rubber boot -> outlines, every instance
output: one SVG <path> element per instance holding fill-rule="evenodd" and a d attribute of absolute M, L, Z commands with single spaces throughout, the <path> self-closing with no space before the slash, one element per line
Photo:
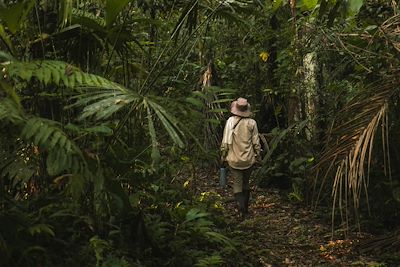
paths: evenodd
<path fill-rule="evenodd" d="M 249 201 L 250 197 L 250 190 L 245 190 L 243 191 L 244 197 L 244 213 L 247 214 L 248 214 Z"/>
<path fill-rule="evenodd" d="M 245 211 L 245 197 L 243 192 L 238 192 L 240 193 L 235 193 L 234 195 L 235 199 L 238 204 L 239 208 L 239 211 L 241 215 L 244 215 Z"/>

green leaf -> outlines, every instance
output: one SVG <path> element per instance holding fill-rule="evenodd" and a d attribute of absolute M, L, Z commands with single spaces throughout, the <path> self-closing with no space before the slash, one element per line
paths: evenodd
<path fill-rule="evenodd" d="M 66 26 L 68 22 L 71 18 L 72 12 L 73 0 L 63 0 L 65 1 L 61 1 L 60 5 L 61 5 L 59 12 L 59 21 L 62 28 Z"/>
<path fill-rule="evenodd" d="M 34 143 L 38 145 L 40 145 L 40 143 L 42 139 L 46 140 L 48 137 L 52 132 L 46 124 L 43 124 L 39 129 L 38 133 L 34 136 Z M 47 138 L 46 137 L 47 135 Z"/>
<path fill-rule="evenodd" d="M 221 113 L 225 112 L 228 112 L 228 110 L 223 108 L 217 108 L 215 109 L 210 110 L 208 111 L 214 113 L 218 113 L 223 112 Z"/>
<path fill-rule="evenodd" d="M 112 115 L 120 109 L 124 107 L 128 104 L 138 99 L 136 95 L 132 94 L 128 94 L 116 93 L 114 91 L 110 91 L 105 94 L 100 95 L 105 98 L 89 105 L 86 105 L 82 113 L 79 118 L 81 120 L 91 116 L 95 115 L 96 119 L 98 120 L 106 118 Z M 87 102 L 100 97 L 94 96 L 90 96 L 88 101 L 85 99 L 80 100 L 80 103 L 76 103 L 77 106 L 86 104 L 83 102 Z"/>
<path fill-rule="evenodd" d="M 57 161 L 58 169 L 56 169 L 56 173 L 58 174 L 59 173 L 65 169 L 66 169 L 67 165 L 67 156 L 64 150 L 57 150 Z"/>
<path fill-rule="evenodd" d="M 172 140 L 181 148 L 185 146 L 179 134 L 183 135 L 183 134 L 179 129 L 177 125 L 178 123 L 179 122 L 162 107 L 156 103 L 152 101 L 148 101 L 148 104 L 151 106 L 167 131 Z"/>
<path fill-rule="evenodd" d="M 235 99 L 228 98 L 224 98 L 226 99 L 219 99 L 212 102 L 213 103 L 227 103 L 228 102 L 229 103 L 233 101 Z"/>
<path fill-rule="evenodd" d="M 47 157 L 46 161 L 47 171 L 49 174 L 50 175 L 54 175 L 58 174 L 59 164 L 58 166 L 57 153 L 56 151 L 51 151 Z"/>
<path fill-rule="evenodd" d="M 376 29 L 379 27 L 376 25 L 370 25 L 368 26 L 363 30 L 367 31 L 371 31 Z"/>
<path fill-rule="evenodd" d="M 196 208 L 193 208 L 189 210 L 186 215 L 186 220 L 183 222 L 186 223 L 200 218 L 207 217 L 209 214 L 200 210 Z"/>
<path fill-rule="evenodd" d="M 298 5 L 300 5 L 301 9 L 305 11 L 312 10 L 315 8 L 318 3 L 318 0 L 302 0 L 298 2 Z"/>
<path fill-rule="evenodd" d="M 69 182 L 67 188 L 67 192 L 75 199 L 79 199 L 85 188 L 86 182 L 85 178 L 81 176 L 77 175 L 74 175 L 69 178 Z M 61 215 L 67 216 L 70 214 L 65 215 L 63 214 Z M 75 165 L 75 163 L 72 163 L 72 165 Z"/>
<path fill-rule="evenodd" d="M 282 0 L 273 0 L 272 6 L 272 10 L 275 11 L 282 5 Z"/>
<path fill-rule="evenodd" d="M 106 14 L 106 25 L 109 27 L 114 23 L 118 15 L 121 11 L 130 1 L 131 0 L 107 0 L 106 3 L 106 10 L 105 8 Z"/>
<path fill-rule="evenodd" d="M 151 141 L 152 148 L 151 157 L 153 162 L 152 163 L 153 167 L 157 168 L 159 164 L 161 158 L 160 153 L 158 148 L 158 144 L 154 125 L 150 108 L 146 99 L 143 99 L 143 104 L 145 107 L 147 112 L 147 116 L 149 132 Z"/>
<path fill-rule="evenodd" d="M 53 69 L 52 73 L 53 81 L 56 85 L 59 85 L 60 83 L 61 74 L 57 69 Z"/>
<path fill-rule="evenodd" d="M 113 134 L 112 133 L 112 129 L 105 125 L 99 125 L 101 126 L 97 126 L 84 129 L 85 132 L 94 133 L 101 133 L 107 135 Z"/>
<path fill-rule="evenodd" d="M 62 136 L 61 132 L 58 131 L 54 133 L 52 137 L 52 139 L 49 145 L 51 149 L 55 147 L 55 146 Z"/>
<path fill-rule="evenodd" d="M 191 97 L 187 97 L 186 99 L 186 103 L 187 102 L 194 105 L 195 106 L 199 108 L 202 108 L 204 105 L 203 101 L 200 100 L 196 98 Z"/>
<path fill-rule="evenodd" d="M 347 10 L 348 16 L 352 17 L 358 14 L 359 11 L 362 6 L 364 1 L 362 0 L 348 0 L 347 3 Z"/>
<path fill-rule="evenodd" d="M 33 118 L 29 120 L 25 127 L 27 129 L 25 138 L 28 139 L 34 136 L 38 130 L 39 130 L 43 123 L 39 120 L 35 118 Z M 25 132 L 24 130 L 23 132 Z"/>
<path fill-rule="evenodd" d="M 19 124 L 19 123 L 24 121 L 23 119 L 23 115 L 21 109 L 16 105 L 15 101 L 13 101 L 9 98 L 5 98 L 0 101 L 0 120 L 5 120 L 11 122 L 15 124 Z"/>
<path fill-rule="evenodd" d="M 3 25 L 1 23 L 0 26 L 0 37 L 6 45 L 9 51 L 12 55 L 14 55 L 16 54 L 15 49 L 11 41 L 10 37 L 6 32 Z"/>
<path fill-rule="evenodd" d="M 25 19 L 27 15 L 31 10 L 32 9 L 35 2 L 34 0 L 30 0 L 26 1 L 23 1 L 13 5 L 14 6 L 8 7 L 0 7 L 0 18 L 7 26 L 10 31 L 14 34 L 16 33 L 24 19 Z"/>
<path fill-rule="evenodd" d="M 28 232 L 33 236 L 39 234 L 44 234 L 48 235 L 52 237 L 55 237 L 55 235 L 54 231 L 53 231 L 51 226 L 47 224 L 37 224 L 28 228 Z"/>
<path fill-rule="evenodd" d="M 329 0 L 321 0 L 319 11 L 318 18 L 319 20 L 325 15 L 328 10 L 328 6 Z"/>
<path fill-rule="evenodd" d="M 43 81 L 45 85 L 48 85 L 51 80 L 52 76 L 52 70 L 49 68 L 43 68 Z"/>
<path fill-rule="evenodd" d="M 7 83 L 3 81 L 0 80 L 0 88 L 4 90 L 15 103 L 20 111 L 21 109 L 22 111 L 22 106 L 20 102 L 20 99 L 18 95 L 15 91 L 13 87 L 12 87 Z"/>

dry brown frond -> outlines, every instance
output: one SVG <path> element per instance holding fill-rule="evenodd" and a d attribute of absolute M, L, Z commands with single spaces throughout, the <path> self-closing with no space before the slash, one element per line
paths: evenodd
<path fill-rule="evenodd" d="M 314 169 L 316 174 L 314 178 L 314 192 L 318 192 L 314 198 L 315 206 L 319 201 L 324 188 L 329 182 L 328 178 L 333 177 L 332 183 L 331 194 L 333 200 L 332 223 L 334 218 L 337 207 L 339 207 L 340 214 L 343 221 L 348 225 L 349 211 L 351 207 L 356 215 L 360 206 L 360 200 L 363 193 L 365 194 L 368 202 L 368 196 L 367 191 L 371 161 L 372 150 L 376 132 L 381 124 L 383 147 L 386 159 L 389 159 L 389 152 L 387 142 L 387 110 L 388 106 L 387 101 L 394 91 L 393 83 L 384 85 L 372 87 L 365 91 L 355 98 L 339 112 L 334 124 L 328 135 L 329 137 L 325 147 Z"/>

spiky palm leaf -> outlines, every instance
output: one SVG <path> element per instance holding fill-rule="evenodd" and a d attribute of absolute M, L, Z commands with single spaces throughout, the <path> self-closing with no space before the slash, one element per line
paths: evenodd
<path fill-rule="evenodd" d="M 182 6 L 183 8 L 181 15 L 176 24 L 175 28 L 173 32 L 172 37 L 177 38 L 180 32 L 184 26 L 188 29 L 189 35 L 197 26 L 199 18 L 199 14 L 203 14 L 208 17 L 217 17 L 225 19 L 231 22 L 237 23 L 240 25 L 245 24 L 244 20 L 240 18 L 239 14 L 253 14 L 255 10 L 255 6 L 258 5 L 254 1 L 238 0 L 231 1 L 223 0 L 218 1 L 202 0 L 194 0 L 190 1 L 186 1 L 181 3 L 177 3 L 177 6 Z"/>
<path fill-rule="evenodd" d="M 361 33 L 349 34 L 345 33 L 334 35 L 340 51 L 346 51 L 357 64 L 369 73 L 373 73 L 368 64 L 372 62 L 378 62 L 387 68 L 381 80 L 366 88 L 362 88 L 359 92 L 338 114 L 333 123 L 324 149 L 314 169 L 316 174 L 313 179 L 314 185 L 314 200 L 316 205 L 327 185 L 332 181 L 333 215 L 338 205 L 342 216 L 345 222 L 348 218 L 348 208 L 352 206 L 357 214 L 362 194 L 365 193 L 368 205 L 368 197 L 367 190 L 375 135 L 377 130 L 381 127 L 384 167 L 385 175 L 391 177 L 389 154 L 388 129 L 388 119 L 387 115 L 388 101 L 395 92 L 399 84 L 398 75 L 398 42 L 400 19 L 400 15 L 394 15 L 374 30 L 375 34 L 370 34 L 363 29 Z M 380 52 L 383 50 L 388 51 L 384 54 Z M 333 181 L 329 178 L 333 176 Z"/>
<path fill-rule="evenodd" d="M 379 127 L 382 126 L 381 130 L 383 142 L 383 149 L 387 154 L 387 116 L 386 112 L 388 106 L 387 102 L 394 92 L 394 86 L 392 83 L 376 86 L 363 90 L 339 112 L 328 135 L 328 140 L 314 168 L 315 174 L 314 181 L 315 203 L 318 203 L 324 188 L 329 185 L 331 174 L 334 177 L 332 181 L 333 212 L 331 216 L 334 216 L 337 205 L 345 222 L 348 218 L 348 210 L 351 206 L 357 211 L 360 205 L 360 199 L 363 192 L 367 195 L 368 180 L 375 134 Z M 385 154 L 386 160 L 390 157 Z"/>
<path fill-rule="evenodd" d="M 179 147 L 183 148 L 185 145 L 182 139 L 185 136 L 179 125 L 179 121 L 163 106 L 162 101 L 156 97 L 148 96 L 142 96 L 129 90 L 124 91 L 120 91 L 105 89 L 101 89 L 96 91 L 76 96 L 74 96 L 78 100 L 67 108 L 80 107 L 84 108 L 79 118 L 84 119 L 92 118 L 96 120 L 101 120 L 108 119 L 117 112 L 123 109 L 129 110 L 126 116 L 142 117 L 147 116 L 147 129 L 151 143 L 153 164 L 159 161 L 159 143 L 157 140 L 157 134 L 160 130 L 156 131 L 155 121 L 159 121 L 170 137 L 173 142 Z"/>
<path fill-rule="evenodd" d="M 78 107 L 83 109 L 79 119 L 83 120 L 92 117 L 96 120 L 103 120 L 108 118 L 124 108 L 129 108 L 130 112 L 134 110 L 138 111 L 138 114 L 146 114 L 149 107 L 152 111 L 151 114 L 155 114 L 173 141 L 180 147 L 184 146 L 182 139 L 184 135 L 178 125 L 178 120 L 161 105 L 158 102 L 157 98 L 149 96 L 142 96 L 130 90 L 119 84 L 108 80 L 103 77 L 83 72 L 78 68 L 64 62 L 47 60 L 41 61 L 23 62 L 14 60 L 3 62 L 4 70 L 7 75 L 17 82 L 21 79 L 29 83 L 33 77 L 44 84 L 50 84 L 63 85 L 82 93 L 72 97 L 71 100 L 76 100 L 76 102 L 66 108 Z M 151 124 L 148 124 L 151 140 L 153 140 Z M 153 120 L 153 115 L 149 117 Z"/>

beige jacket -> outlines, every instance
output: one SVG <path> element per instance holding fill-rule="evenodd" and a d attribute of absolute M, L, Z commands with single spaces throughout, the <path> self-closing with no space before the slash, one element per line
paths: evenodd
<path fill-rule="evenodd" d="M 226 159 L 230 167 L 240 170 L 250 168 L 256 161 L 256 157 L 260 156 L 261 148 L 259 140 L 257 124 L 255 120 L 250 118 L 242 118 L 238 116 L 231 116 L 227 121 L 225 127 L 221 147 L 222 157 Z"/>

